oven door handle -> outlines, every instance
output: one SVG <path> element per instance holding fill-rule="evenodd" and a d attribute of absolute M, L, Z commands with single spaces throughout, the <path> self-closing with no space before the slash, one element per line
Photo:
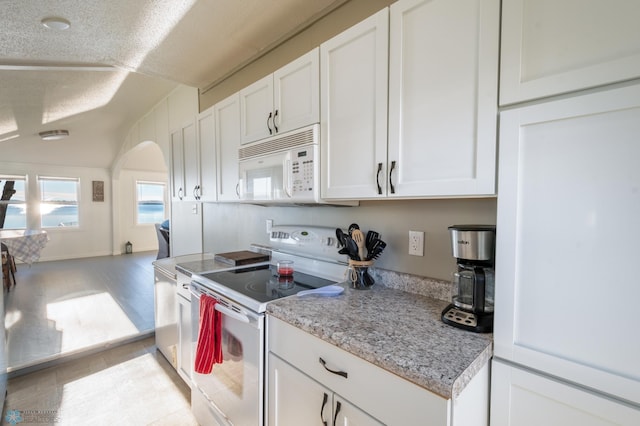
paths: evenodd
<path fill-rule="evenodd" d="M 241 313 L 239 313 L 228 308 L 218 303 L 215 306 L 215 310 L 225 315 L 245 323 L 250 323 L 250 318 L 247 316 Z"/>

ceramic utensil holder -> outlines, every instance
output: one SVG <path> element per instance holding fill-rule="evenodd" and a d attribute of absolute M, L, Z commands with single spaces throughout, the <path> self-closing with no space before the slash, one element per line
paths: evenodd
<path fill-rule="evenodd" d="M 349 265 L 348 276 L 349 280 L 352 284 L 353 288 L 361 290 L 369 289 L 375 282 L 369 273 L 368 270 L 369 267 L 373 266 L 374 262 L 372 260 L 368 261 L 363 261 L 349 260 Z"/>

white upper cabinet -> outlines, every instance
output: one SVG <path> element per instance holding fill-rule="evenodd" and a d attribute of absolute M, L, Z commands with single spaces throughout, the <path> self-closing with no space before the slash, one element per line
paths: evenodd
<path fill-rule="evenodd" d="M 499 49 L 500 0 L 402 0 L 390 6 L 389 114 L 388 179 L 387 196 L 392 197 L 412 197 L 486 195 L 495 194 L 497 105 Z"/>
<path fill-rule="evenodd" d="M 214 112 L 214 108 L 212 107 L 199 114 L 197 122 L 198 126 L 199 157 L 200 169 L 200 183 L 196 192 L 198 200 L 205 201 L 217 201 L 217 159 L 215 139 Z"/>
<path fill-rule="evenodd" d="M 195 122 L 191 122 L 171 132 L 170 136 L 171 144 L 171 154 L 172 198 L 175 201 L 190 200 L 196 200 L 199 183 L 199 160 L 198 145 Z"/>
<path fill-rule="evenodd" d="M 241 143 L 244 144 L 319 122 L 319 54 L 316 48 L 271 74 L 245 88 L 240 91 L 241 115 Z"/>
<path fill-rule="evenodd" d="M 500 0 L 401 0 L 321 45 L 322 197 L 332 199 L 415 198 L 462 196 L 486 196 L 495 194 L 496 166 L 500 7 Z"/>
<path fill-rule="evenodd" d="M 237 93 L 214 105 L 214 121 L 217 161 L 217 201 L 239 201 L 239 187 L 238 150 L 240 146 L 240 98 L 238 93 Z"/>
<path fill-rule="evenodd" d="M 184 196 L 184 164 L 183 141 L 182 129 L 180 128 L 170 133 L 171 155 L 171 198 L 175 201 L 180 201 Z"/>
<path fill-rule="evenodd" d="M 388 8 L 377 13 L 324 43 L 320 46 L 321 66 L 321 194 L 323 198 L 346 199 L 375 198 L 383 196 L 385 191 L 387 131 L 388 49 Z M 376 171 L 379 179 L 376 185 Z"/>
<path fill-rule="evenodd" d="M 613 2 L 605 0 L 502 0 L 502 27 L 500 104 L 505 105 L 640 77 L 640 26 L 638 22 L 640 15 L 640 3 L 636 0 L 621 0 Z"/>

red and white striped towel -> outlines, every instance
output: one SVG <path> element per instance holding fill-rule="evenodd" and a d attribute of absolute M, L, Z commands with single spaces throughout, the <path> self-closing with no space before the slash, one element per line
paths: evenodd
<path fill-rule="evenodd" d="M 200 299 L 200 309 L 199 332 L 195 357 L 194 368 L 195 372 L 202 374 L 210 374 L 215 363 L 222 363 L 222 322 L 221 313 L 214 308 L 217 303 L 216 299 L 206 295 L 202 295 Z"/>

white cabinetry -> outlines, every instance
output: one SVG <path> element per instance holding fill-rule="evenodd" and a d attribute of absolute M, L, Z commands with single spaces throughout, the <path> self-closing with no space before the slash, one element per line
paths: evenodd
<path fill-rule="evenodd" d="M 319 118 L 319 78 L 318 49 L 316 48 L 273 73 L 245 88 L 240 91 L 241 113 L 241 138 L 242 144 L 248 143 L 318 122 Z"/>
<path fill-rule="evenodd" d="M 585 2 L 581 0 L 502 0 L 502 34 L 500 84 L 500 104 L 504 105 L 640 77 L 640 26 L 638 20 L 640 13 L 640 2 L 633 0 L 616 1 L 596 0 Z"/>
<path fill-rule="evenodd" d="M 333 424 L 382 425 L 382 424 L 297 369 L 270 352 L 268 360 L 269 365 L 270 396 L 271 403 L 269 425 L 292 425 Z"/>
<path fill-rule="evenodd" d="M 635 309 L 620 309 L 620 295 L 626 300 L 640 300 L 640 286 L 628 277 L 629 265 L 636 264 L 638 256 L 637 240 L 640 235 L 640 174 L 638 166 L 640 155 L 640 85 L 636 84 L 508 110 L 501 113 L 500 142 L 500 171 L 496 252 L 496 307 L 494 329 L 494 356 L 601 393 L 640 405 L 640 340 L 637 333 Z M 522 404 L 509 407 L 510 400 L 493 398 L 492 414 L 512 409 L 512 416 L 522 417 L 524 413 L 513 412 L 525 408 Z M 547 403 L 540 399 L 540 405 L 528 409 L 543 411 Z M 501 386 L 498 375 L 491 383 Z"/>
<path fill-rule="evenodd" d="M 199 181 L 198 153 L 196 127 L 194 122 L 190 122 L 175 130 L 170 133 L 171 151 L 171 159 L 172 199 L 176 201 L 196 199 L 195 195 Z"/>
<path fill-rule="evenodd" d="M 494 361 L 492 365 L 492 395 L 491 426 L 506 426 L 510 425 L 525 426 L 564 426 L 568 425 L 595 426 L 613 425 L 634 426 L 640 424 L 640 412 L 620 402 L 599 396 L 584 389 L 576 387 L 499 362 Z"/>
<path fill-rule="evenodd" d="M 388 157 L 384 165 L 389 168 L 386 192 L 389 197 L 455 196 L 495 194 L 497 105 L 499 51 L 500 0 L 400 0 L 390 6 L 389 111 Z"/>
<path fill-rule="evenodd" d="M 321 80 L 321 194 L 322 198 L 345 199 L 371 198 L 380 196 L 378 188 L 385 185 L 387 140 L 388 42 L 388 9 L 386 8 L 324 43 L 320 46 Z M 376 186 L 376 175 L 380 179 Z"/>
<path fill-rule="evenodd" d="M 198 200 L 205 201 L 217 201 L 217 161 L 214 120 L 214 108 L 211 107 L 198 115 L 197 124 L 197 130 L 199 154 L 199 163 L 200 179 L 195 193 Z"/>
<path fill-rule="evenodd" d="M 178 373 L 187 384 L 191 387 L 192 359 L 192 331 L 191 302 L 188 287 L 191 278 L 182 273 L 177 272 L 176 307 L 178 331 L 177 368 Z"/>
<path fill-rule="evenodd" d="M 322 197 L 331 199 L 414 198 L 458 196 L 482 196 L 495 194 L 496 164 L 497 91 L 498 87 L 500 0 L 481 1 L 443 0 L 401 0 L 321 45 Z"/>
<path fill-rule="evenodd" d="M 240 98 L 238 92 L 214 105 L 215 132 L 216 150 L 218 156 L 217 161 L 217 200 L 222 202 L 239 200 L 239 187 L 238 152 L 240 145 Z"/>
<path fill-rule="evenodd" d="M 281 426 L 307 424 L 352 424 L 375 425 L 379 424 L 460 426 L 487 425 L 489 380 L 488 366 L 484 367 L 455 400 L 443 398 L 305 332 L 272 316 L 268 316 L 267 332 L 268 365 L 267 388 L 268 426 Z"/>

